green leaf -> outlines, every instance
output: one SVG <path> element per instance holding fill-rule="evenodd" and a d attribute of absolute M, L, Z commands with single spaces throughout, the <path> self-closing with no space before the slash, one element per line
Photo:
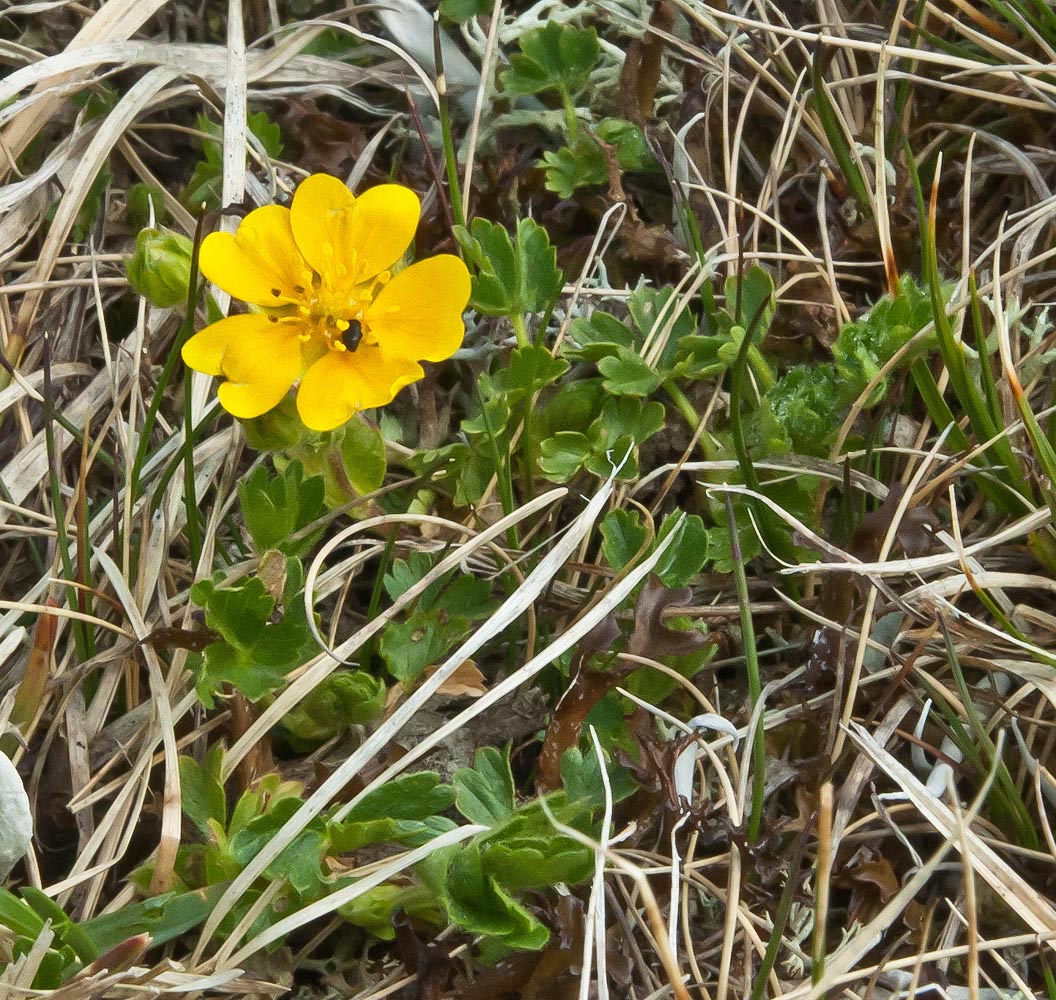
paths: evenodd
<path fill-rule="evenodd" d="M 379 652 L 390 674 L 402 683 L 411 683 L 428 667 L 441 659 L 455 640 L 464 634 L 470 623 L 467 619 L 460 618 L 452 619 L 441 609 L 418 609 L 402 622 L 390 624 L 383 633 L 379 645 Z"/>
<path fill-rule="evenodd" d="M 319 537 L 319 530 L 294 542 L 291 536 L 318 518 L 323 512 L 324 486 L 322 478 L 315 476 L 305 479 L 303 467 L 298 460 L 289 463 L 281 474 L 272 474 L 262 465 L 254 469 L 250 475 L 239 484 L 238 491 L 244 518 L 258 554 L 271 549 L 278 549 L 288 556 L 301 557 L 309 552 Z"/>
<path fill-rule="evenodd" d="M 616 509 L 608 513 L 601 523 L 600 528 L 603 537 L 602 552 L 606 560 L 612 568 L 618 571 L 624 569 L 641 550 L 648 536 L 648 529 L 642 524 L 639 512 L 630 510 Z"/>
<path fill-rule="evenodd" d="M 104 954 L 134 935 L 148 932 L 154 945 L 164 944 L 194 928 L 205 920 L 227 887 L 227 883 L 219 883 L 194 892 L 172 892 L 126 905 L 115 912 L 101 915 L 78 925 L 90 937 L 98 953 Z"/>
<path fill-rule="evenodd" d="M 563 431 L 579 432 L 583 427 L 588 427 L 600 413 L 608 397 L 597 378 L 567 382 L 545 402 L 541 408 L 531 413 L 533 436 L 536 440 L 541 440 Z"/>
<path fill-rule="evenodd" d="M 491 390 L 502 397 L 507 409 L 512 401 L 526 398 L 554 383 L 569 370 L 569 363 L 563 359 L 553 357 L 548 349 L 542 346 L 530 345 L 516 348 L 511 354 L 506 368 L 496 371 L 491 378 Z M 493 430 L 498 431 L 499 427 L 492 416 L 491 423 Z"/>
<path fill-rule="evenodd" d="M 441 0 L 439 11 L 444 17 L 461 24 L 476 16 L 489 14 L 493 7 L 491 0 Z"/>
<path fill-rule="evenodd" d="M 422 820 L 414 820 L 390 818 L 343 824 L 338 828 L 331 828 L 331 853 L 338 854 L 354 852 L 375 844 L 395 844 L 412 847 L 421 846 L 443 833 L 455 828 L 455 822 L 447 817 L 430 816 Z"/>
<path fill-rule="evenodd" d="M 623 323 L 615 317 L 602 311 L 595 311 L 589 319 L 579 318 L 573 320 L 569 329 L 569 334 L 562 346 L 562 354 L 573 359 L 596 362 L 605 357 L 616 355 L 621 348 L 635 350 L 638 342 L 633 332 Z"/>
<path fill-rule="evenodd" d="M 387 466 L 385 442 L 379 429 L 361 416 L 357 416 L 345 424 L 342 432 L 341 451 L 345 473 L 354 490 L 360 495 L 366 495 L 378 489 L 384 481 Z"/>
<path fill-rule="evenodd" d="M 512 948 L 538 950 L 545 946 L 549 939 L 549 932 L 542 924 L 501 888 L 494 878 L 484 874 L 480 846 L 471 843 L 456 854 L 449 866 L 444 891 L 445 906 L 452 921 L 472 934 L 484 934 L 501 939 L 503 943 Z"/>
<path fill-rule="evenodd" d="M 222 126 L 199 113 L 196 127 L 207 136 L 202 141 L 203 160 L 197 163 L 183 195 L 183 202 L 196 213 L 204 201 L 208 209 L 219 209 L 222 184 L 222 162 L 221 143 L 223 132 Z M 249 114 L 247 118 L 248 131 L 258 140 L 269 157 L 276 158 L 282 153 L 281 133 L 278 126 L 270 120 L 264 111 Z"/>
<path fill-rule="evenodd" d="M 726 526 L 717 526 L 707 530 L 708 538 L 708 558 L 717 573 L 732 573 L 734 566 L 729 530 Z M 746 564 L 759 555 L 762 551 L 760 541 L 746 513 L 742 510 L 737 514 L 738 538 L 740 545 L 742 562 Z M 735 509 L 740 505 L 735 505 Z"/>
<path fill-rule="evenodd" d="M 596 128 L 597 135 L 607 143 L 616 147 L 618 163 L 621 169 L 632 172 L 660 172 L 662 168 L 652 153 L 643 131 L 640 127 L 624 119 L 606 118 L 599 122 Z"/>
<path fill-rule="evenodd" d="M 481 846 L 483 870 L 505 889 L 513 892 L 534 888 L 545 888 L 560 883 L 573 885 L 583 881 L 592 873 L 594 865 L 593 852 L 572 839 L 554 834 L 550 836 L 530 837 L 484 842 Z"/>
<path fill-rule="evenodd" d="M 665 517 L 657 534 L 657 545 L 673 531 L 677 531 L 677 536 L 657 564 L 654 571 L 668 588 L 686 587 L 694 577 L 701 572 L 709 557 L 709 536 L 701 517 L 694 515 L 684 516 L 677 513 L 671 513 Z M 682 517 L 680 526 L 675 526 Z"/>
<path fill-rule="evenodd" d="M 346 732 L 350 726 L 372 722 L 381 712 L 385 703 L 386 687 L 380 679 L 359 670 L 339 670 L 327 677 L 311 691 L 303 701 L 284 715 L 281 724 L 290 736 L 293 748 L 303 752 L 314 748 L 337 735 Z"/>
<path fill-rule="evenodd" d="M 605 791 L 601 775 L 601 770 L 597 755 L 592 749 L 585 754 L 577 747 L 572 747 L 561 756 L 560 771 L 564 790 L 569 802 L 585 804 L 593 808 L 605 806 Z M 619 802 L 638 791 L 638 786 L 629 772 L 611 760 L 606 759 L 606 769 L 608 776 L 612 801 Z"/>
<path fill-rule="evenodd" d="M 753 333 L 753 342 L 760 343 L 774 312 L 773 296 L 774 288 L 773 281 L 768 272 L 759 265 L 754 265 L 744 272 L 740 279 L 735 275 L 727 278 L 725 285 L 726 309 L 733 325 L 746 329 L 754 319 L 756 324 Z"/>
<path fill-rule="evenodd" d="M 833 364 L 819 364 L 794 366 L 767 392 L 766 400 L 776 420 L 787 434 L 793 448 L 802 453 L 818 455 L 827 454 L 829 445 L 837 433 L 849 406 L 864 384 L 856 380 L 840 377 Z"/>
<path fill-rule="evenodd" d="M 591 436 L 606 448 L 611 448 L 621 437 L 630 437 L 636 445 L 642 444 L 664 426 L 666 411 L 661 403 L 654 401 L 644 404 L 639 399 L 625 398 L 611 398 L 604 406 L 600 417 L 591 428 Z"/>
<path fill-rule="evenodd" d="M 652 368 L 636 353 L 626 348 L 618 348 L 616 355 L 603 358 L 598 362 L 598 368 L 603 376 L 603 384 L 607 391 L 615 395 L 644 398 L 655 392 L 662 382 L 662 376 Z"/>
<path fill-rule="evenodd" d="M 473 768 L 458 768 L 451 779 L 455 790 L 455 804 L 460 813 L 472 822 L 484 825 L 494 825 L 507 819 L 512 815 L 514 807 L 514 787 L 508 756 L 494 747 L 483 747 L 476 751 Z"/>
<path fill-rule="evenodd" d="M 227 644 L 239 651 L 249 651 L 259 636 L 261 628 L 266 624 L 275 604 L 274 598 L 266 591 L 262 582 L 254 577 L 234 587 L 220 588 L 211 580 L 203 580 L 192 587 L 191 598 L 197 604 L 206 608 L 206 624 L 223 638 Z"/>
<path fill-rule="evenodd" d="M 540 446 L 541 454 L 539 465 L 543 475 L 555 482 L 561 483 L 569 481 L 581 470 L 585 461 L 592 453 L 591 443 L 586 436 L 578 432 L 562 431 L 543 441 Z"/>
<path fill-rule="evenodd" d="M 570 96 L 576 95 L 586 84 L 590 74 L 597 64 L 600 53 L 600 46 L 595 29 L 581 29 L 551 21 L 544 26 L 525 33 L 518 41 L 521 52 L 510 57 L 510 67 L 502 75 L 503 86 L 507 93 L 525 95 L 537 94 L 549 90 L 558 90 Z"/>
<path fill-rule="evenodd" d="M 222 826 L 226 826 L 226 797 L 220 777 L 223 758 L 223 746 L 214 743 L 208 750 L 202 766 L 191 757 L 182 756 L 178 759 L 181 789 L 181 803 L 184 812 L 207 840 L 211 837 L 210 819 Z"/>
<path fill-rule="evenodd" d="M 681 305 L 669 305 L 676 291 L 670 286 L 656 288 L 642 284 L 632 294 L 628 302 L 628 310 L 642 341 L 652 333 L 659 322 L 661 328 L 674 320 L 670 334 L 657 365 L 658 371 L 667 372 L 674 364 L 684 338 L 691 336 L 697 329 L 697 318 L 684 300 Z"/>
<path fill-rule="evenodd" d="M 283 599 L 286 610 L 279 622 L 270 621 L 276 602 L 258 578 L 249 579 L 234 587 L 220 588 L 211 580 L 201 581 L 191 589 L 191 599 L 206 609 L 206 623 L 223 640 L 207 646 L 198 674 L 196 687 L 200 698 L 207 707 L 211 707 L 213 694 L 225 683 L 232 684 L 253 701 L 283 685 L 287 673 L 316 648 L 308 628 L 302 599 L 304 575 L 299 560 L 289 559 L 286 565 L 286 583 Z"/>
<path fill-rule="evenodd" d="M 588 136 L 580 134 L 571 146 L 563 147 L 557 151 L 546 151 L 538 164 L 544 168 L 546 188 L 564 199 L 570 198 L 579 188 L 604 184 L 608 179 L 608 168 L 604 150 Z"/>
<path fill-rule="evenodd" d="M 321 820 L 316 818 L 264 870 L 271 878 L 285 878 L 297 893 L 310 896 L 318 892 L 324 885 L 322 859 L 328 843 Z M 232 858 L 241 866 L 245 866 L 268 844 L 287 821 L 300 809 L 302 802 L 299 796 L 287 796 L 272 804 L 268 804 L 267 811 L 251 820 L 231 837 L 229 847 Z"/>
<path fill-rule="evenodd" d="M 350 823 L 381 819 L 422 820 L 448 809 L 454 802 L 455 792 L 452 786 L 441 783 L 438 775 L 434 772 L 417 772 L 399 776 L 367 794 L 351 809 L 343 822 Z"/>
<path fill-rule="evenodd" d="M 556 253 L 545 230 L 531 219 L 522 219 L 518 224 L 514 240 L 503 226 L 477 217 L 468 232 L 464 227 L 455 227 L 455 235 L 466 257 L 476 270 L 471 301 L 473 307 L 488 315 L 509 316 L 540 312 L 550 307 L 560 293 L 564 276 L 556 264 Z"/>
<path fill-rule="evenodd" d="M 392 922 L 397 910 L 402 908 L 402 900 L 406 890 L 402 887 L 386 883 L 376 886 L 344 905 L 338 908 L 338 913 L 351 924 L 361 927 L 380 940 L 391 941 L 395 936 L 395 930 Z"/>

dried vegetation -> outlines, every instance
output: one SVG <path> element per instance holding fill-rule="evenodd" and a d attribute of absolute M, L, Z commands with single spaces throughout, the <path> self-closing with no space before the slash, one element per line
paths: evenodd
<path fill-rule="evenodd" d="M 1051 331 L 1056 25 L 1046 3 L 1017 0 L 709 4 L 699 0 L 503 5 L 469 23 L 448 62 L 461 197 L 446 188 L 427 20 L 387 37 L 376 12 L 301 2 L 207 4 L 114 0 L 95 6 L 58 2 L 10 4 L 0 15 L 0 124 L 5 182 L 0 191 L 0 659 L 7 749 L 23 774 L 36 817 L 36 847 L 12 878 L 43 891 L 76 926 L 186 885 L 185 849 L 209 839 L 188 819 L 186 758 L 226 746 L 218 776 L 229 806 L 275 771 L 302 796 L 182 929 L 169 909 L 151 943 L 138 932 L 46 993 L 64 999 L 186 993 L 315 997 L 783 997 L 939 995 L 958 998 L 1056 995 L 1056 843 L 1051 828 L 1056 692 L 1053 376 Z M 556 245 L 566 284 L 541 341 L 554 350 L 598 309 L 620 315 L 639 280 L 674 288 L 672 314 L 715 307 L 758 264 L 773 278 L 775 308 L 760 352 L 773 371 L 830 364 L 841 329 L 912 275 L 929 321 L 865 374 L 820 448 L 738 446 L 730 419 L 766 392 L 757 366 L 733 363 L 665 398 L 665 427 L 640 448 L 632 480 L 577 473 L 566 490 L 529 470 L 504 497 L 501 476 L 470 503 L 417 475 L 408 455 L 459 441 L 460 423 L 480 411 L 473 383 L 500 367 L 513 341 L 507 321 L 471 313 L 466 349 L 397 402 L 385 486 L 313 520 L 323 542 L 307 556 L 307 592 L 321 641 L 268 697 L 254 702 L 229 685 L 205 708 L 192 669 L 204 633 L 190 587 L 218 570 L 229 584 L 263 573 L 242 527 L 237 488 L 259 458 L 237 423 L 216 411 L 211 380 L 172 369 L 182 316 L 131 294 L 122 268 L 137 235 L 130 191 L 150 184 L 171 227 L 192 236 L 191 168 L 204 154 L 201 115 L 224 127 L 207 180 L 218 205 L 252 207 L 285 198 L 307 172 L 332 171 L 359 188 L 393 177 L 424 195 L 419 247 L 455 250 L 451 223 L 467 215 L 512 225 L 531 214 Z M 517 897 L 550 936 L 540 947 L 488 952 L 466 928 L 397 915 L 387 939 L 339 916 L 376 885 L 406 886 L 416 865 L 488 826 L 463 816 L 428 840 L 328 854 L 330 891 L 294 898 L 272 865 L 321 812 L 340 818 L 369 791 L 426 766 L 448 779 L 483 747 L 510 743 L 517 804 L 561 787 L 563 753 L 608 756 L 632 789 L 624 798 L 607 785 L 592 825 L 555 825 L 596 859 L 584 881 Z M 494 88 L 499 60 L 548 17 L 597 28 L 602 44 L 590 105 L 641 127 L 657 170 L 627 171 L 609 154 L 605 180 L 558 197 L 536 161 L 555 144 L 545 110 L 512 107 Z M 276 742 L 276 727 L 347 661 L 368 668 L 428 584 L 453 568 L 489 581 L 487 611 L 413 683 L 389 683 L 383 720 L 350 728 L 307 753 Z M 605 557 L 598 527 L 612 509 L 686 513 L 728 536 L 725 562 L 712 554 L 683 589 L 650 575 L 681 535 L 643 544 L 621 568 Z M 57 915 L 27 952 L 16 948 L 20 928 L 0 927 L 0 993 L 26 997 L 55 950 Z M 426 578 L 386 601 L 375 582 L 395 556 L 430 555 Z M 641 351 L 654 368 L 676 332 L 662 316 Z M 279 125 L 282 153 L 251 129 L 247 108 Z M 627 680 L 642 667 L 671 681 L 661 692 Z M 687 675 L 669 664 L 708 647 L 708 659 Z"/>

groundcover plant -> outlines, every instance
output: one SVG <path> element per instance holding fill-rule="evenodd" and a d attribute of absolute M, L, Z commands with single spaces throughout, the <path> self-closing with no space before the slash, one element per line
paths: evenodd
<path fill-rule="evenodd" d="M 113 998 L 165 995 L 436 1000 L 857 997 L 1056 998 L 1056 781 L 1056 410 L 1053 369 L 1056 16 L 1043 0 L 808 2 L 403 0 L 352 7 L 324 0 L 188 4 L 182 0 L 9 3 L 0 25 L 0 997 Z"/>

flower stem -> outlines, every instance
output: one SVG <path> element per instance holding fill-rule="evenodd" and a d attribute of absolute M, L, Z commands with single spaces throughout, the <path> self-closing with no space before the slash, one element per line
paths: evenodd
<path fill-rule="evenodd" d="M 518 341 L 518 347 L 523 348 L 530 346 L 530 341 L 524 316 L 520 314 L 513 314 L 509 317 Z"/>

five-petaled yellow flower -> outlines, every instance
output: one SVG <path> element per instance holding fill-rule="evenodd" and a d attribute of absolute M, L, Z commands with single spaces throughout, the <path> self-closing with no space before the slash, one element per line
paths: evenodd
<path fill-rule="evenodd" d="M 217 389 L 221 405 L 241 419 L 258 416 L 278 404 L 298 379 L 297 407 L 304 425 L 318 432 L 338 427 L 360 410 L 386 405 L 404 387 L 425 376 L 419 361 L 440 361 L 453 355 L 464 338 L 463 314 L 471 291 L 467 267 L 454 255 L 437 255 L 391 273 L 410 245 L 420 217 L 420 202 L 413 191 L 396 183 L 377 186 L 356 197 L 335 177 L 316 173 L 298 186 L 290 208 L 272 204 L 247 214 L 235 234 L 211 233 L 202 243 L 199 262 L 202 275 L 232 295 L 261 309 L 229 317 L 208 326 L 186 342 L 181 355 L 190 368 L 227 379 Z"/>

